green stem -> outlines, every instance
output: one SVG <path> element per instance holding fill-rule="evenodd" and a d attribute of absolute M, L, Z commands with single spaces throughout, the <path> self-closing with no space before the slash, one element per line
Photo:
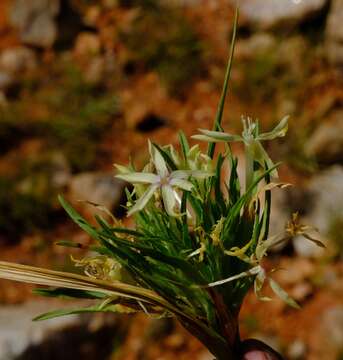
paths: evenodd
<path fill-rule="evenodd" d="M 253 155 L 250 149 L 250 147 L 249 145 L 245 145 L 245 187 L 246 191 L 249 189 L 254 180 L 254 160 Z"/>
<path fill-rule="evenodd" d="M 218 131 L 221 127 L 221 123 L 224 109 L 225 101 L 228 89 L 229 80 L 230 78 L 232 65 L 233 61 L 234 51 L 236 39 L 237 28 L 239 12 L 237 6 L 235 11 L 235 15 L 233 28 L 231 41 L 230 52 L 229 58 L 226 70 L 225 78 L 224 82 L 221 96 L 216 115 L 215 121 L 213 126 L 213 130 Z M 208 156 L 213 159 L 215 148 L 215 143 L 209 143 L 208 148 Z"/>

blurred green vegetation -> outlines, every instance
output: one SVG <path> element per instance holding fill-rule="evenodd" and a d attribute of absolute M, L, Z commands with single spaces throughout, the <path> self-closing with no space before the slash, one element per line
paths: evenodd
<path fill-rule="evenodd" d="M 23 234 L 39 229 L 46 229 L 59 219 L 60 208 L 56 201 L 58 193 L 62 191 L 65 184 L 60 184 L 53 179 L 56 167 L 62 167 L 61 172 L 78 172 L 88 170 L 94 166 L 99 153 L 99 144 L 112 124 L 119 110 L 117 98 L 111 89 L 106 89 L 86 82 L 80 69 L 70 61 L 59 60 L 46 69 L 40 69 L 39 75 L 32 74 L 22 82 L 20 90 L 14 99 L 10 99 L 8 104 L 0 108 L 0 151 L 4 154 L 3 158 L 15 156 L 15 171 L 0 171 L 0 234 L 7 239 L 17 239 Z M 40 150 L 32 154 L 21 145 L 36 139 L 40 144 Z"/>
<path fill-rule="evenodd" d="M 282 74 L 282 69 L 273 50 L 269 51 L 255 57 L 249 61 L 242 62 L 237 65 L 238 70 L 241 71 L 242 77 L 241 81 L 233 84 L 235 92 L 242 98 L 246 100 L 252 99 L 261 101 L 266 100 L 270 97 L 274 96 L 279 84 L 276 80 L 277 75 Z"/>
<path fill-rule="evenodd" d="M 0 233 L 8 240 L 15 241 L 19 239 L 21 235 L 29 233 L 35 230 L 47 230 L 62 218 L 64 218 L 64 214 L 57 201 L 58 192 L 62 191 L 63 185 L 68 175 L 68 171 L 67 164 L 63 164 L 63 158 L 59 158 L 58 152 L 42 152 L 44 153 L 32 156 L 21 155 L 15 159 L 16 171 L 7 175 L 1 174 L 0 179 Z"/>
<path fill-rule="evenodd" d="M 300 101 L 303 94 L 304 85 L 313 74 L 311 70 L 315 62 L 318 61 L 319 55 L 314 48 L 310 48 L 307 39 L 296 35 L 288 38 L 269 38 L 269 44 L 259 48 L 259 42 L 257 38 L 250 39 L 251 43 L 243 46 L 247 49 L 248 55 L 244 58 L 236 62 L 235 68 L 239 74 L 239 81 L 233 82 L 233 88 L 241 100 L 257 103 L 275 104 L 280 98 Z"/>
<path fill-rule="evenodd" d="M 0 108 L 0 150 L 4 152 L 26 138 L 38 137 L 45 140 L 46 149 L 59 148 L 65 155 L 75 172 L 91 169 L 96 159 L 97 145 L 113 122 L 114 117 L 118 112 L 119 108 L 117 97 L 109 91 L 84 81 L 80 70 L 70 62 L 59 64 L 44 79 L 44 73 L 39 80 L 34 78 L 25 81 L 22 96 L 11 102 L 8 106 Z"/>
<path fill-rule="evenodd" d="M 121 38 L 123 42 L 127 47 L 129 51 L 127 63 L 130 67 L 156 71 L 159 75 L 161 80 L 171 95 L 182 95 L 183 93 L 196 77 L 200 76 L 204 69 L 204 45 L 187 19 L 180 9 L 160 5 L 155 1 L 135 1 L 133 5 L 140 6 L 140 9 L 129 30 L 121 32 Z M 144 33 L 144 40 L 141 38 Z"/>
<path fill-rule="evenodd" d="M 0 177 L 0 231 L 2 240 L 11 241 L 18 241 L 21 235 L 22 235 L 37 229 L 47 229 L 55 223 L 55 220 L 60 217 L 59 212 L 53 205 L 50 199 L 42 196 L 36 193 L 22 193 L 17 189 L 13 179 Z"/>

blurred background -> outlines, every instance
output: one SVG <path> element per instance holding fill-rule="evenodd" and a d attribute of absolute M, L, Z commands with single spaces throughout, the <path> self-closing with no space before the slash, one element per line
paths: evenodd
<path fill-rule="evenodd" d="M 113 163 L 127 164 L 129 157 L 139 166 L 147 159 L 147 138 L 162 144 L 177 143 L 177 131 L 182 128 L 189 137 L 200 128 L 209 128 L 213 122 L 224 76 L 234 11 L 235 0 L 0 0 L 0 259 L 68 271 L 74 270 L 70 254 L 79 259 L 84 254 L 79 250 L 65 249 L 55 245 L 56 240 L 74 240 L 86 245 L 91 240 L 70 221 L 57 202 L 57 194 L 63 194 L 89 219 L 95 209 L 77 200 L 88 200 L 107 206 L 119 217 L 124 216 L 122 208 L 124 184 L 114 178 Z M 300 311 L 291 309 L 278 300 L 263 304 L 252 294 L 247 299 L 241 314 L 242 336 L 262 339 L 281 352 L 288 359 L 343 360 L 343 237 L 343 1 L 336 0 L 239 0 L 240 18 L 234 65 L 223 124 L 226 131 L 241 132 L 241 115 L 259 118 L 262 129 L 269 129 L 285 115 L 290 114 L 290 129 L 286 138 L 266 145 L 273 159 L 283 161 L 280 171 L 281 180 L 296 185 L 286 190 L 274 193 L 272 232 L 281 231 L 293 211 L 298 211 L 304 223 L 316 225 L 327 248 L 324 252 L 299 238 L 274 252 L 266 266 L 284 269 L 275 273 L 275 278 L 303 306 Z M 207 360 L 213 359 L 202 346 L 171 319 L 158 320 L 143 316 L 74 316 L 32 324 L 31 319 L 42 312 L 75 304 L 68 301 L 45 300 L 31 293 L 32 286 L 0 280 L 0 360 L 62 359 L 105 360 L 141 359 L 146 360 L 194 359 Z"/>

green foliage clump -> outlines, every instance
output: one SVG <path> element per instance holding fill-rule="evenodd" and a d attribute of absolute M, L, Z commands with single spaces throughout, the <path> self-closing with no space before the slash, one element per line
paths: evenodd
<path fill-rule="evenodd" d="M 311 67 L 315 61 L 316 57 L 315 51 L 309 49 L 306 41 L 298 36 L 275 39 L 271 37 L 270 44 L 258 49 L 258 39 L 255 39 L 257 44 L 251 43 L 244 44 L 244 39 L 242 46 L 247 48 L 248 55 L 245 55 L 237 65 L 237 71 L 241 80 L 233 86 L 239 97 L 246 101 L 266 104 L 264 103 L 272 104 L 285 98 L 296 101 L 304 96 L 304 84 L 311 75 Z"/>
<path fill-rule="evenodd" d="M 52 145 L 57 147 L 61 146 L 72 167 L 76 171 L 80 171 L 90 169 L 94 163 L 96 158 L 98 143 L 104 135 L 111 124 L 114 116 L 118 113 L 119 106 L 117 100 L 113 95 L 108 93 L 104 95 L 102 89 L 95 86 L 84 81 L 80 72 L 76 67 L 70 66 L 66 75 L 65 81 L 61 85 L 52 89 L 52 91 L 42 95 L 42 100 L 50 111 L 49 118 L 41 122 L 41 132 L 49 137 Z"/>
<path fill-rule="evenodd" d="M 243 77 L 242 82 L 234 86 L 239 96 L 246 100 L 256 98 L 257 95 L 262 101 L 274 96 L 279 84 L 277 80 L 278 76 L 283 73 L 274 50 L 269 52 L 256 55 L 253 60 L 241 63 L 237 68 L 241 70 Z"/>
<path fill-rule="evenodd" d="M 0 109 L 0 146 L 4 150 L 8 150 L 22 140 L 32 137 L 40 138 L 44 140 L 48 149 L 57 149 L 62 151 L 69 161 L 74 171 L 80 171 L 90 169 L 94 164 L 97 154 L 97 145 L 106 132 L 118 112 L 119 106 L 116 97 L 109 93 L 103 94 L 101 87 L 85 82 L 80 70 L 74 65 L 69 62 L 59 62 L 51 71 L 49 79 L 42 80 L 31 88 L 25 89 L 23 96 L 12 102 L 6 107 Z M 38 108 L 38 115 L 34 110 Z"/>
<path fill-rule="evenodd" d="M 47 229 L 53 223 L 52 219 L 58 212 L 57 210 L 47 198 L 43 198 L 35 194 L 29 193 L 20 193 L 11 180 L 0 178 L 0 231 L 2 239 L 11 242 L 19 240 L 20 236 L 38 229 Z"/>
<path fill-rule="evenodd" d="M 204 68 L 203 63 L 203 59 L 204 47 L 195 31 L 185 17 L 178 9 L 149 3 L 141 7 L 129 30 L 122 33 L 122 41 L 128 47 L 129 52 L 127 62 L 139 69 L 142 63 L 145 69 L 156 71 L 168 90 L 173 95 L 180 95 L 195 77 L 199 76 Z"/>
<path fill-rule="evenodd" d="M 94 166 L 99 150 L 98 144 L 105 135 L 114 120 L 119 108 L 117 99 L 109 92 L 104 95 L 100 85 L 89 84 L 84 79 L 80 70 L 68 60 L 63 61 L 59 60 L 48 69 L 41 69 L 42 74 L 33 73 L 31 79 L 27 78 L 23 82 L 17 99 L 11 100 L 7 106 L 0 107 L 0 149 L 6 159 L 7 154 L 16 164 L 14 173 L 0 173 L 0 231 L 3 237 L 11 240 L 17 240 L 22 235 L 40 229 L 44 229 L 53 223 L 53 219 L 59 219 L 60 206 L 57 201 L 57 193 L 64 189 L 53 184 L 52 174 L 56 157 L 54 155 L 58 154 L 66 159 L 66 166 L 74 172 L 88 170 Z M 37 158 L 34 162 L 26 152 L 25 146 L 14 155 L 14 151 L 23 141 L 37 139 L 44 151 L 35 155 Z"/>
<path fill-rule="evenodd" d="M 150 159 L 141 172 L 137 171 L 132 163 L 129 167 L 117 165 L 118 177 L 133 184 L 133 191 L 126 191 L 128 215 L 134 216 L 134 227 L 125 227 L 104 207 L 94 204 L 107 217 L 95 216 L 96 225 L 90 224 L 60 196 L 60 202 L 72 219 L 77 224 L 97 242 L 89 248 L 98 254 L 75 261 L 77 267 L 83 267 L 86 276 L 0 262 L 0 277 L 50 286 L 48 289 L 39 289 L 37 293 L 47 296 L 62 296 L 93 299 L 96 303 L 88 307 L 52 312 L 38 316 L 40 320 L 63 315 L 88 312 L 113 312 L 130 313 L 139 311 L 156 316 L 175 316 L 187 330 L 203 342 L 218 360 L 238 359 L 242 357 L 242 344 L 239 333 L 238 315 L 244 298 L 252 286 L 260 300 L 271 300 L 262 294 L 263 286 L 267 282 L 273 291 L 290 306 L 298 307 L 297 303 L 272 279 L 263 266 L 263 260 L 271 247 L 296 235 L 302 235 L 322 247 L 321 243 L 307 234 L 309 227 L 299 224 L 297 214 L 293 216 L 283 233 L 270 235 L 269 228 L 272 188 L 288 186 L 277 181 L 277 167 L 262 146 L 263 142 L 285 136 L 288 125 L 287 116 L 269 132 L 261 133 L 257 122 L 247 119 L 243 121 L 242 135 L 229 134 L 222 131 L 221 122 L 230 73 L 233 51 L 233 46 L 213 131 L 204 130 L 193 138 L 209 142 L 207 152 L 202 152 L 199 145 L 190 146 L 184 134 L 179 133 L 180 147 L 179 151 L 171 145 L 161 146 L 149 142 Z M 244 185 L 238 175 L 238 159 L 231 150 L 230 142 L 241 142 L 245 150 L 245 174 Z M 224 142 L 224 152 L 215 153 L 216 142 Z M 81 244 L 64 242 L 60 245 L 82 248 Z M 223 170 L 227 163 L 228 175 Z"/>
<path fill-rule="evenodd" d="M 14 174 L 0 176 L 0 232 L 5 240 L 13 242 L 19 240 L 22 235 L 43 229 L 47 229 L 64 217 L 60 207 L 56 199 L 57 194 L 62 189 L 52 180 L 54 162 L 52 154 L 45 154 L 34 161 L 27 158 L 18 160 L 18 171 Z"/>

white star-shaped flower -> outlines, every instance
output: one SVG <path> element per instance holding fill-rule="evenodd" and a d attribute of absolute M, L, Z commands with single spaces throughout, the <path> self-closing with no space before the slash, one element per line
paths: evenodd
<path fill-rule="evenodd" d="M 177 203 L 178 197 L 175 189 L 179 189 L 187 191 L 192 191 L 193 185 L 188 179 L 192 177 L 199 179 L 203 179 L 211 176 L 214 174 L 208 172 L 197 170 L 181 170 L 169 171 L 169 170 L 160 152 L 154 145 L 149 142 L 149 148 L 152 162 L 156 170 L 157 174 L 146 172 L 133 172 L 117 175 L 115 176 L 118 178 L 133 184 L 148 184 L 149 186 L 143 194 L 129 210 L 127 215 L 129 216 L 141 210 L 145 207 L 156 191 L 160 190 L 164 206 L 167 213 L 172 216 L 176 216 L 175 208 Z"/>

